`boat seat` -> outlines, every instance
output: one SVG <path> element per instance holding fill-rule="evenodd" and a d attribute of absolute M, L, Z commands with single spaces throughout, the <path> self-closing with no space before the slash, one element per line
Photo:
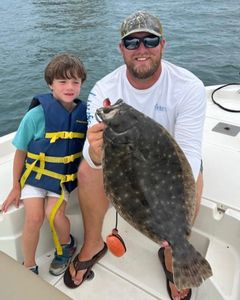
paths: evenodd
<path fill-rule="evenodd" d="M 68 300 L 72 299 L 45 281 L 35 274 L 28 270 L 9 256 L 1 251 L 0 252 L 0 264 L 1 268 L 0 277 L 0 289 L 1 299 L 12 300 L 16 300 L 23 299 L 28 300 L 32 299 L 36 300 L 49 299 Z M 12 284 L 9 285 L 10 281 Z"/>

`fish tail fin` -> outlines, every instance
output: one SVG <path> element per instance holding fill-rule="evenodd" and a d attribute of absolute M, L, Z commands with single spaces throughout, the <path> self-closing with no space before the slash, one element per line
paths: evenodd
<path fill-rule="evenodd" d="M 212 276 L 212 270 L 210 265 L 206 259 L 187 241 L 184 245 L 184 249 L 174 249 L 173 254 L 173 274 L 174 282 L 178 289 L 197 287 L 201 285 L 203 281 Z"/>

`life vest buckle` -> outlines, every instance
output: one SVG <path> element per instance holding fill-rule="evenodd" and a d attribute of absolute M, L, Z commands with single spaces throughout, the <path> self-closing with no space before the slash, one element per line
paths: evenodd
<path fill-rule="evenodd" d="M 65 157 L 64 156 L 63 163 L 66 164 L 67 164 L 74 161 L 74 155 L 70 155 Z"/>
<path fill-rule="evenodd" d="M 73 132 L 63 132 L 63 138 L 70 139 L 74 138 L 73 137 Z"/>
<path fill-rule="evenodd" d="M 65 177 L 64 182 L 74 181 L 76 177 L 75 178 L 75 174 L 69 174 L 65 175 Z"/>

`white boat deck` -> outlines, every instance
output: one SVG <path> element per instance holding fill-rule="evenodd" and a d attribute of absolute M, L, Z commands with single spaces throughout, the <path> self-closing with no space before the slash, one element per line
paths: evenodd
<path fill-rule="evenodd" d="M 239 114 L 225 112 L 209 101 L 204 136 L 203 158 L 204 164 L 204 180 L 205 184 L 201 209 L 193 229 L 191 240 L 195 247 L 205 256 L 212 266 L 214 275 L 197 289 L 193 289 L 192 300 L 240 300 L 240 233 L 240 186 L 239 182 L 240 174 L 240 132 L 234 136 L 219 133 L 211 130 L 220 122 L 240 126 L 240 118 Z M 165 276 L 157 255 L 159 246 L 128 225 L 123 219 L 119 218 L 119 232 L 124 240 L 127 248 L 126 254 L 119 259 L 108 252 L 93 268 L 95 275 L 94 280 L 86 281 L 78 289 L 70 289 L 65 286 L 61 276 L 55 277 L 48 273 L 49 264 L 53 256 L 53 245 L 47 222 L 42 228 L 38 251 L 38 262 L 40 269 L 40 277 L 47 281 L 72 299 L 105 300 L 109 299 L 120 300 L 145 300 L 158 299 L 165 300 L 169 299 L 166 288 Z M 23 219 L 23 206 L 18 209 L 13 207 L 5 214 L 0 213 L 0 250 L 8 254 L 21 263 L 22 259 L 20 248 L 21 230 Z M 12 136 L 10 135 L 0 138 L 0 204 L 4 199 L 11 187 L 13 148 L 9 142 Z M 82 230 L 81 215 L 75 195 L 73 193 L 67 213 L 72 223 L 72 234 L 77 237 L 80 249 L 82 239 Z M 115 209 L 110 208 L 104 222 L 103 234 L 104 238 L 110 233 L 115 224 Z M 219 91 L 217 96 L 222 95 L 228 99 L 233 90 L 236 95 L 225 104 L 235 106 L 234 102 L 240 95 L 234 86 L 226 91 Z M 1 255 L 0 257 L 0 289 L 4 291 L 1 277 L 8 273 L 8 269 L 1 270 Z M 17 297 L 21 294 L 16 293 L 16 300 L 29 299 L 26 291 L 25 298 Z M 34 279 L 34 285 L 37 285 L 34 274 L 30 274 Z M 11 287 L 15 280 L 13 271 Z M 6 300 L 15 300 L 11 295 L 11 298 L 2 298 Z M 21 266 L 24 272 L 27 271 Z"/>

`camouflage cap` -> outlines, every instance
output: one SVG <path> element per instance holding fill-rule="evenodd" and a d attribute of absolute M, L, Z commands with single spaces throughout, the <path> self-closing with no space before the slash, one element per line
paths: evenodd
<path fill-rule="evenodd" d="M 148 32 L 157 36 L 162 36 L 162 26 L 160 22 L 159 18 L 156 17 L 146 12 L 140 11 L 137 12 L 127 17 L 123 22 L 121 28 L 121 39 L 133 33 L 140 32 Z"/>

